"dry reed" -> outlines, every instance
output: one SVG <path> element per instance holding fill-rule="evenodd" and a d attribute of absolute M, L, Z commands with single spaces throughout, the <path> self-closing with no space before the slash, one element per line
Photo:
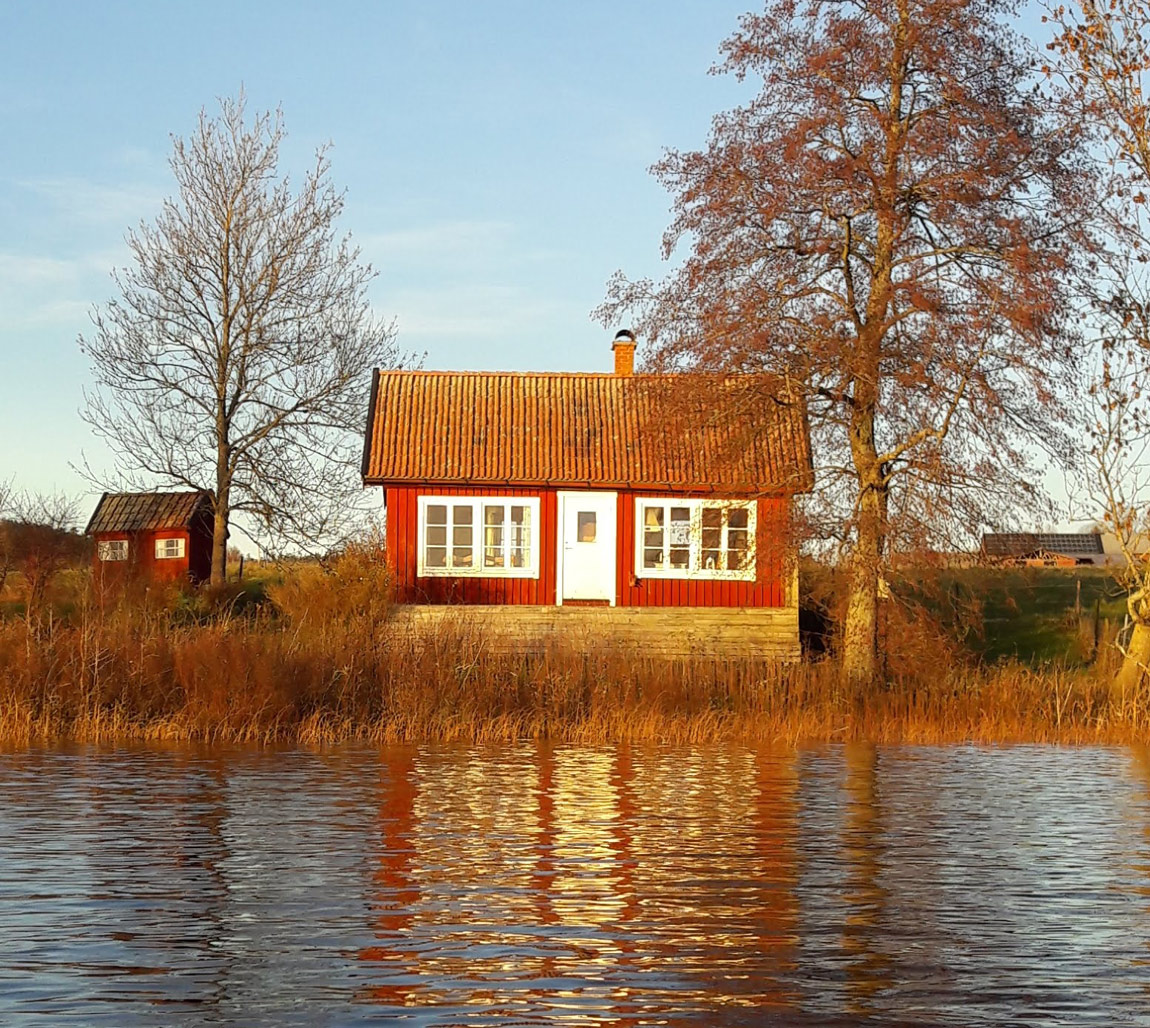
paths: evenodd
<path fill-rule="evenodd" d="M 532 656 L 492 652 L 483 636 L 464 624 L 421 636 L 401 631 L 387 617 L 388 582 L 377 552 L 361 546 L 326 568 L 304 567 L 268 590 L 272 603 L 243 612 L 243 594 L 189 597 L 154 591 L 130 597 L 77 592 L 69 619 L 0 620 L 0 742 L 16 746 L 63 739 L 94 743 L 126 740 L 328 744 L 343 741 L 504 741 L 543 737 L 582 743 L 748 741 L 793 744 L 812 741 L 1117 743 L 1150 739 L 1150 686 L 1119 696 L 1109 686 L 1114 670 L 1104 661 L 1087 670 L 1031 669 L 1018 663 L 979 669 L 963 662 L 956 649 L 945 650 L 932 626 L 890 634 L 894 679 L 881 688 L 846 691 L 830 663 L 781 667 L 764 662 L 654 659 L 598 645 L 593 653 L 562 643 Z"/>
<path fill-rule="evenodd" d="M 880 689 L 844 691 L 831 664 L 785 668 L 747 661 L 667 661 L 598 649 L 592 654 L 562 645 L 531 656 L 488 652 L 482 636 L 461 629 L 420 637 L 394 632 L 387 620 L 341 613 L 337 604 L 318 616 L 306 603 L 288 615 L 215 616 L 202 623 L 181 624 L 165 611 L 133 608 L 82 611 L 73 622 L 38 626 L 15 620 L 0 625 L 0 741 L 22 745 L 65 738 L 88 742 L 136 739 L 250 743 L 430 740 L 479 742 L 544 737 L 583 743 L 619 741 L 698 742 L 728 739 L 782 743 L 867 739 L 884 742 L 1121 742 L 1150 739 L 1150 689 L 1124 696 L 1113 694 L 1105 671 L 1032 670 L 1016 664 L 984 669 L 959 666 L 897 679 Z"/>

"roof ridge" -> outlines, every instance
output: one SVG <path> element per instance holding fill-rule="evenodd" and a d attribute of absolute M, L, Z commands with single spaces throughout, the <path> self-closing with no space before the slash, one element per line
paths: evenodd
<path fill-rule="evenodd" d="M 651 378 L 666 377 L 664 373 L 638 373 L 628 376 L 618 375 L 613 372 L 581 371 L 537 371 L 519 370 L 493 371 L 438 369 L 375 369 L 379 375 L 417 377 L 445 376 L 498 377 L 544 377 L 567 378 L 597 378 L 625 380 L 629 378 Z"/>

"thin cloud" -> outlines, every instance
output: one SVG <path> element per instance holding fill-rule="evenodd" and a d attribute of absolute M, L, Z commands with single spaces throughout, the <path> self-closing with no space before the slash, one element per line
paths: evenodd
<path fill-rule="evenodd" d="M 472 265 L 491 254 L 504 254 L 513 248 L 515 226 L 509 222 L 494 220 L 456 220 L 380 233 L 354 234 L 353 238 L 369 261 L 378 268 L 410 267 L 413 263 L 441 268 L 458 268 Z"/>
<path fill-rule="evenodd" d="M 40 326 L 58 326 L 85 327 L 93 303 L 106 299 L 113 287 L 108 276 L 114 266 L 124 263 L 126 250 L 96 250 L 68 259 L 0 251 L 0 307 L 5 313 L 5 328 Z"/>
<path fill-rule="evenodd" d="M 165 194 L 161 188 L 155 185 L 141 183 L 111 186 L 77 178 L 46 178 L 20 181 L 17 185 L 49 202 L 52 212 L 86 224 L 117 224 L 126 229 L 144 219 L 154 216 L 161 207 Z"/>
<path fill-rule="evenodd" d="M 398 290 L 382 295 L 374 306 L 394 317 L 401 341 L 405 342 L 433 338 L 484 340 L 521 337 L 556 318 L 558 305 L 540 300 L 521 288 L 495 285 L 459 285 L 440 288 Z"/>

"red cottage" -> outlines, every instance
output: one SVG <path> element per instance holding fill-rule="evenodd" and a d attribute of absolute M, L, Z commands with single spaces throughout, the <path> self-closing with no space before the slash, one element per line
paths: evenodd
<path fill-rule="evenodd" d="M 95 539 L 94 567 L 97 575 L 107 579 L 139 576 L 153 581 L 205 581 L 210 575 L 213 529 L 212 494 L 206 490 L 168 493 L 104 493 L 85 531 Z"/>
<path fill-rule="evenodd" d="M 362 470 L 364 484 L 385 488 L 388 558 L 398 603 L 417 605 L 485 605 L 497 621 L 508 619 L 494 608 L 514 606 L 516 623 L 527 624 L 529 606 L 555 621 L 561 609 L 598 607 L 618 609 L 591 616 L 599 625 L 646 625 L 652 637 L 678 633 L 716 638 L 724 633 L 769 641 L 766 651 L 785 658 L 798 655 L 797 603 L 789 528 L 791 497 L 811 487 L 812 475 L 805 408 L 777 380 L 759 376 L 636 375 L 632 372 L 635 343 L 628 332 L 616 336 L 614 374 L 375 371 Z"/>

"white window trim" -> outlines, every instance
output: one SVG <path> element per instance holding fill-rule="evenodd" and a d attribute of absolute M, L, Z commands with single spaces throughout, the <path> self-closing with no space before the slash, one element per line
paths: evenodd
<path fill-rule="evenodd" d="M 682 497 L 642 496 L 635 499 L 634 572 L 636 578 L 744 581 L 755 581 L 757 576 L 757 502 L 752 500 L 687 499 Z M 721 508 L 742 507 L 748 510 L 748 562 L 745 568 L 734 570 L 699 568 L 702 534 L 702 512 L 704 508 Z M 691 511 L 688 568 L 647 568 L 643 566 L 644 533 L 643 510 L 645 505 L 688 507 Z"/>
<path fill-rule="evenodd" d="M 482 578 L 505 578 L 536 579 L 540 578 L 541 522 L 539 497 L 498 495 L 464 496 L 420 495 L 418 499 L 417 538 L 417 577 Z M 475 566 L 460 568 L 431 568 L 424 565 L 426 542 L 426 508 L 432 504 L 469 505 L 473 506 L 473 549 L 476 559 Z M 529 565 L 525 567 L 487 567 L 482 564 L 484 546 L 482 509 L 485 504 L 509 506 L 525 506 L 529 508 L 531 521 L 530 536 Z M 505 555 L 509 556 L 510 544 L 510 511 L 505 522 L 504 549 Z M 447 543 L 449 554 L 452 544 L 450 537 Z"/>
<path fill-rule="evenodd" d="M 159 537 L 155 539 L 154 548 L 155 559 L 159 560 L 170 559 L 183 559 L 186 553 L 185 540 L 181 537 Z M 176 552 L 172 553 L 166 552 L 166 544 L 173 541 L 177 543 Z"/>
<path fill-rule="evenodd" d="M 129 545 L 128 540 L 100 540 L 97 544 L 97 557 L 100 562 L 123 562 L 129 560 Z M 122 556 L 109 556 L 114 546 L 116 553 L 122 553 Z"/>

